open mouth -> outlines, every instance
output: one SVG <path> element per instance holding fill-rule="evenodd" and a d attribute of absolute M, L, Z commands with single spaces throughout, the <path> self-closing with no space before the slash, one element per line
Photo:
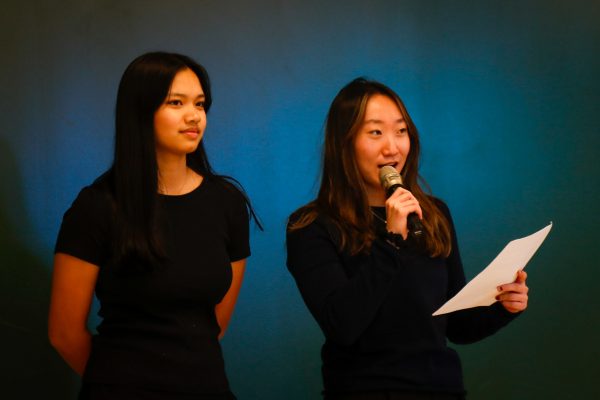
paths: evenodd
<path fill-rule="evenodd" d="M 391 166 L 395 168 L 396 170 L 397 168 L 398 162 L 392 162 L 384 164 L 380 164 L 379 163 L 378 168 L 381 168 L 385 166 Z"/>

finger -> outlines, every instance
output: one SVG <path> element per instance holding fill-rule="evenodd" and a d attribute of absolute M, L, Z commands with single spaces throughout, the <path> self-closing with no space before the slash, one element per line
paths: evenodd
<path fill-rule="evenodd" d="M 508 311 L 512 313 L 515 313 L 523 311 L 527 308 L 527 304 L 510 302 L 502 302 L 502 306 Z"/>
<path fill-rule="evenodd" d="M 527 274 L 524 270 L 520 270 L 518 271 L 514 281 L 509 283 L 506 283 L 500 286 L 498 286 L 498 291 L 506 290 L 506 288 L 510 286 L 508 285 L 521 284 L 521 285 L 525 284 L 527 278 Z"/>
<path fill-rule="evenodd" d="M 391 197 L 386 200 L 386 208 L 392 211 L 400 212 L 403 210 L 411 212 L 416 212 L 418 208 L 420 208 L 418 200 L 409 192 L 406 192 L 397 196 Z"/>
<path fill-rule="evenodd" d="M 408 193 L 409 194 L 411 194 L 411 192 L 401 187 L 400 187 L 396 189 L 388 199 L 388 200 L 392 199 L 393 200 Z"/>
<path fill-rule="evenodd" d="M 521 270 L 520 269 L 517 273 L 517 276 L 515 282 L 518 283 L 525 283 L 525 282 L 527 278 L 527 274 L 525 271 Z"/>
<path fill-rule="evenodd" d="M 412 200 L 410 201 L 404 202 L 397 204 L 391 205 L 389 210 L 388 215 L 397 215 L 403 218 L 407 218 L 409 214 L 415 213 L 422 220 L 422 211 L 419 205 L 416 201 Z"/>
<path fill-rule="evenodd" d="M 403 188 L 398 188 L 386 201 L 386 210 L 388 217 L 388 221 L 394 220 L 398 217 L 405 220 L 409 214 L 416 213 L 420 219 L 423 219 L 423 213 L 418 200 L 411 192 Z"/>
<path fill-rule="evenodd" d="M 498 287 L 498 291 L 501 293 L 528 293 L 529 289 L 527 285 L 523 283 L 508 283 L 510 284 L 505 284 Z"/>
<path fill-rule="evenodd" d="M 512 293 L 507 293 L 501 294 L 497 296 L 496 297 L 497 300 L 503 302 L 518 302 L 525 303 L 529 300 L 527 294 L 518 293 L 510 292 Z"/>
<path fill-rule="evenodd" d="M 507 308 L 517 308 L 523 310 L 527 308 L 527 304 L 530 299 L 525 295 L 516 295 L 505 295 L 496 297 L 503 306 Z"/>
<path fill-rule="evenodd" d="M 394 203 L 400 202 L 402 205 L 407 206 L 411 204 L 419 204 L 419 201 L 413 193 L 403 188 L 398 188 L 388 199 L 389 202 Z"/>
<path fill-rule="evenodd" d="M 410 212 L 415 212 L 421 214 L 420 204 L 417 198 L 410 192 L 406 191 L 395 199 L 394 204 L 401 206 L 399 207 L 410 208 Z"/>
<path fill-rule="evenodd" d="M 520 307 L 526 306 L 528 302 L 528 298 L 525 296 L 526 297 L 518 298 L 512 297 L 504 300 L 500 300 L 501 303 L 511 305 L 515 307 L 518 306 L 522 306 Z"/>
<path fill-rule="evenodd" d="M 415 211 L 421 220 L 423 219 L 423 215 L 422 210 L 420 206 L 420 203 L 419 205 L 417 201 L 417 210 Z"/>

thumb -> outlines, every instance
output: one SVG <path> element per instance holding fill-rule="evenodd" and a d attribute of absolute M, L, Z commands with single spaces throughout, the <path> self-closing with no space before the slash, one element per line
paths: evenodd
<path fill-rule="evenodd" d="M 525 282 L 527 278 L 527 274 L 525 271 L 521 270 L 520 269 L 517 273 L 517 276 L 515 282 L 518 283 L 523 283 Z"/>

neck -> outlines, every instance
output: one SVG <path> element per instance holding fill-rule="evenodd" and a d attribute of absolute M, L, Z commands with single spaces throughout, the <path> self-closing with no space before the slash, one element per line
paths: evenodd
<path fill-rule="evenodd" d="M 158 167 L 158 191 L 163 194 L 175 195 L 185 193 L 186 187 L 189 180 L 189 170 L 188 170 L 185 157 L 180 157 L 176 159 L 165 160 L 157 159 Z"/>
<path fill-rule="evenodd" d="M 379 188 L 376 190 L 368 189 L 367 187 L 367 197 L 369 205 L 370 206 L 380 207 L 385 206 L 386 198 L 385 192 L 383 188 Z"/>

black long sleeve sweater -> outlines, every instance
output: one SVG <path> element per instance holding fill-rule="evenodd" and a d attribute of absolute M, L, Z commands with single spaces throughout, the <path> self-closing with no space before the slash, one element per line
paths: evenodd
<path fill-rule="evenodd" d="M 325 393 L 333 393 L 383 390 L 464 393 L 461 364 L 457 353 L 447 346 L 447 339 L 455 343 L 472 343 L 494 333 L 515 317 L 497 303 L 489 307 L 480 307 L 435 317 L 431 314 L 465 285 L 465 278 L 449 209 L 439 200 L 438 205 L 450 222 L 452 235 L 452 251 L 448 258 L 432 258 L 409 242 L 399 250 L 379 237 L 374 241 L 369 254 L 352 255 L 339 249 L 339 237 L 333 224 L 322 216 L 306 227 L 287 234 L 288 268 L 294 277 L 303 299 L 323 331 L 326 339 L 322 349 L 322 370 Z M 374 209 L 375 212 L 384 213 L 384 209 Z"/>

